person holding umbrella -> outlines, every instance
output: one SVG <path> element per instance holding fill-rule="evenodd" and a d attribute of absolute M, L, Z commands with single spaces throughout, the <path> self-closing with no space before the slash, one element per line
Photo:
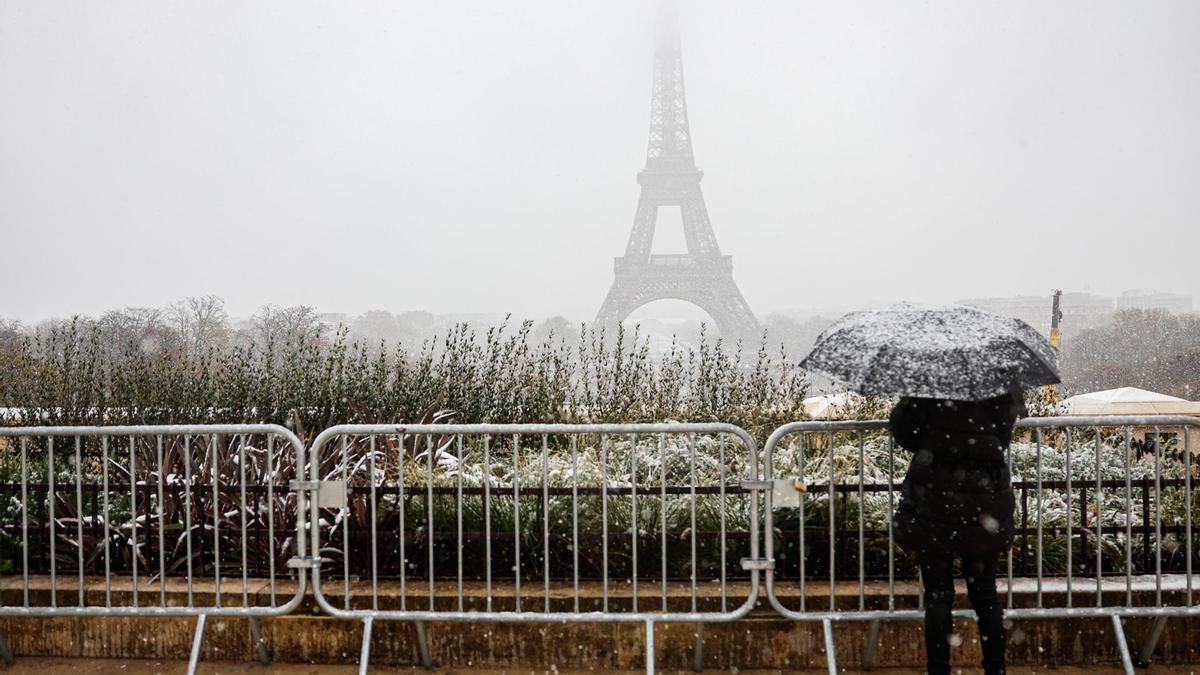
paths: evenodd
<path fill-rule="evenodd" d="M 889 309 L 848 314 L 823 333 L 801 366 L 841 380 L 860 393 L 901 396 L 888 421 L 897 443 L 913 454 L 892 524 L 896 541 L 918 557 L 923 585 L 927 671 L 931 675 L 950 673 L 950 646 L 961 641 L 952 631 L 954 561 L 961 558 L 969 598 L 977 616 L 985 674 L 994 675 L 1005 673 L 1006 630 L 995 581 L 998 557 L 1012 545 L 1015 500 L 1005 457 L 1016 420 L 1025 413 L 1022 389 L 1059 382 L 1055 351 L 1042 336 L 1023 322 L 964 306 L 930 307 L 903 305 Z"/>

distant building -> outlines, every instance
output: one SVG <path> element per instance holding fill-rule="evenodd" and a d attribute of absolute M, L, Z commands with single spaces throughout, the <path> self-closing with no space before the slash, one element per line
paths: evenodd
<path fill-rule="evenodd" d="M 1003 316 L 1020 319 L 1041 332 L 1048 332 L 1049 328 L 1051 307 L 1051 300 L 1050 295 L 1043 296 L 1022 296 L 991 298 L 980 298 L 961 300 L 956 304 L 968 305 Z"/>
<path fill-rule="evenodd" d="M 1163 292 L 1127 291 L 1119 296 L 1116 301 L 1118 309 L 1164 309 L 1174 314 L 1189 313 L 1193 310 L 1193 301 L 1191 296 Z"/>
<path fill-rule="evenodd" d="M 1024 296 L 966 299 L 957 303 L 975 307 L 1001 315 L 1022 320 L 1043 334 L 1048 334 L 1051 320 L 1052 297 L 1049 293 L 1044 296 Z M 1111 319 L 1114 309 L 1113 299 L 1085 293 L 1074 292 L 1063 294 L 1060 305 L 1062 313 L 1061 329 L 1065 335 L 1102 325 Z"/>
<path fill-rule="evenodd" d="M 316 318 L 319 323 L 326 327 L 336 328 L 347 323 L 347 313 L 331 312 L 318 314 Z"/>
<path fill-rule="evenodd" d="M 1063 314 L 1061 328 L 1064 335 L 1086 329 L 1102 326 L 1111 320 L 1114 309 L 1114 303 L 1111 298 L 1080 292 L 1064 292 L 1061 298 L 1060 307 Z M 1048 331 L 1049 321 L 1049 313 L 1047 310 L 1046 326 Z"/>

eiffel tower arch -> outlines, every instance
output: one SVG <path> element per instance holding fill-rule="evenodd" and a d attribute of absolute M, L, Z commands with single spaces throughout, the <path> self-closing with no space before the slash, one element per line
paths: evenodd
<path fill-rule="evenodd" d="M 657 20 L 649 138 L 645 168 L 637 175 L 641 191 L 635 212 L 633 228 L 624 255 L 614 259 L 614 281 L 596 318 L 599 325 L 619 324 L 640 306 L 662 299 L 675 299 L 692 303 L 709 314 L 724 338 L 754 338 L 760 326 L 733 279 L 732 257 L 720 252 L 700 188 L 702 173 L 695 164 L 687 113 L 680 41 L 672 3 L 663 2 Z M 659 208 L 679 207 L 687 253 L 665 255 L 651 253 Z"/>

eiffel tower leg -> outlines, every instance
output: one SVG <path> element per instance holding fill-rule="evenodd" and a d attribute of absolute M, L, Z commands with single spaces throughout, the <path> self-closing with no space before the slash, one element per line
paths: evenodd
<path fill-rule="evenodd" d="M 720 288 L 718 304 L 722 307 L 713 315 L 723 336 L 731 340 L 741 338 L 744 346 L 752 344 L 758 340 L 760 327 L 749 306 L 732 280 Z"/>
<path fill-rule="evenodd" d="M 595 320 L 595 324 L 599 327 L 615 326 L 621 323 L 629 313 L 625 308 L 627 302 L 624 294 L 615 283 L 610 289 Z"/>

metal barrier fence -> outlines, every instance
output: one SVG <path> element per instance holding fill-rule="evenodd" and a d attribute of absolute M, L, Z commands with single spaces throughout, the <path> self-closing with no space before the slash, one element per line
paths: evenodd
<path fill-rule="evenodd" d="M 0 499 L 20 506 L 0 513 L 0 532 L 21 582 L 18 602 L 7 602 L 0 592 L 0 616 L 197 616 L 188 671 L 195 671 L 207 616 L 248 617 L 259 660 L 266 660 L 257 617 L 287 614 L 299 605 L 307 592 L 305 574 L 288 567 L 293 554 L 306 550 L 305 494 L 290 482 L 304 463 L 304 446 L 291 431 L 273 424 L 0 428 L 0 457 L 7 474 L 19 478 L 0 485 Z M 11 654 L 0 638 L 0 650 L 9 661 Z M 174 598 L 186 592 L 186 602 L 179 604 Z M 35 574 L 48 571 L 48 582 Z"/>
<path fill-rule="evenodd" d="M 741 428 L 726 424 L 337 426 L 321 432 L 309 449 L 287 429 L 273 425 L 0 428 L 0 470 L 11 479 L 0 484 L 0 545 L 14 562 L 7 591 L 0 593 L 0 616 L 197 616 L 188 671 L 197 666 L 207 615 L 248 617 L 260 661 L 267 659 L 256 618 L 289 613 L 303 601 L 311 573 L 314 601 L 325 614 L 363 622 L 360 670 L 366 672 L 375 619 L 416 623 L 422 662 L 430 664 L 424 622 L 629 622 L 645 626 L 647 672 L 654 672 L 655 623 L 696 623 L 696 662 L 700 662 L 704 623 L 744 619 L 758 602 L 763 570 L 767 603 L 782 617 L 822 623 L 830 672 L 834 672 L 833 626 L 836 621 L 869 621 L 864 666 L 873 662 L 880 621 L 922 618 L 913 560 L 895 545 L 890 527 L 908 454 L 897 452 L 884 421 L 792 423 L 776 430 L 763 448 L 762 472 L 754 440 Z M 1196 418 L 1157 416 L 1022 419 L 1008 455 L 1018 506 L 1015 546 L 1004 559 L 1007 618 L 1110 616 L 1126 670 L 1133 668 L 1120 618 L 1155 617 L 1139 658 L 1148 662 L 1167 617 L 1200 615 L 1192 585 L 1197 543 L 1193 527 Z M 0 636 L 0 657 L 12 658 Z"/>
<path fill-rule="evenodd" d="M 346 425 L 324 430 L 311 445 L 309 486 L 320 494 L 311 501 L 313 588 L 318 605 L 330 615 L 363 621 L 360 671 L 367 671 L 373 620 L 415 621 L 423 663 L 430 664 L 424 621 L 516 622 L 637 622 L 646 626 L 646 671 L 654 672 L 654 623 L 731 621 L 747 615 L 759 596 L 759 494 L 739 484 L 758 477 L 758 453 L 752 437 L 736 426 L 721 424 L 635 424 L 627 425 Z M 739 563 L 749 569 L 749 583 L 731 586 L 728 571 Z M 671 587 L 684 589 L 684 599 L 670 593 Z"/>
<path fill-rule="evenodd" d="M 1200 419 L 1179 416 L 1034 418 L 1021 420 L 1008 453 L 1009 467 L 1019 498 L 1015 543 L 1002 562 L 1007 576 L 1000 589 L 1007 599 L 1006 619 L 1110 616 L 1125 670 L 1132 673 L 1132 663 L 1120 619 L 1147 615 L 1156 619 L 1140 651 L 1139 661 L 1148 663 L 1167 617 L 1200 615 L 1193 593 L 1193 563 L 1197 549 L 1192 527 L 1194 458 L 1190 432 L 1200 427 Z M 898 457 L 885 420 L 845 422 L 798 422 L 778 428 L 764 445 L 765 557 L 775 563 L 765 576 L 769 604 L 784 617 L 823 623 L 829 673 L 836 673 L 832 623 L 839 621 L 869 621 L 863 666 L 872 665 L 880 621 L 923 618 L 923 608 L 897 606 L 897 562 L 915 573 L 915 566 L 894 543 L 891 525 L 908 453 Z M 856 584 L 839 586 L 838 556 L 851 556 L 857 563 Z M 1018 569 L 1029 567 L 1029 549 L 1033 548 L 1032 579 L 1013 575 L 1015 558 L 1022 559 Z M 1140 538 L 1144 574 L 1135 576 L 1134 537 Z M 1045 590 L 1065 591 L 1064 606 L 1048 606 Z M 1133 524 L 1137 501 L 1152 518 L 1137 529 Z M 799 597 L 788 597 L 781 584 L 795 582 Z M 973 616 L 969 610 L 958 610 L 955 617 Z M 1048 566 L 1055 579 L 1045 578 Z M 1135 431 L 1145 439 L 1134 442 Z"/>

